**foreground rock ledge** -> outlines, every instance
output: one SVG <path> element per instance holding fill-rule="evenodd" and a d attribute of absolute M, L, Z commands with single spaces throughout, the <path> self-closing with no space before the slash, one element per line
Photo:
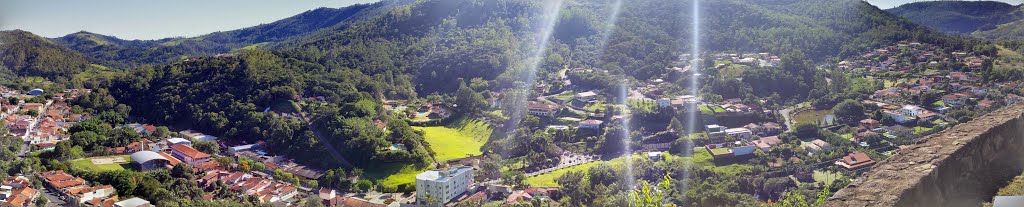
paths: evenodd
<path fill-rule="evenodd" d="M 836 193 L 825 206 L 979 206 L 983 202 L 989 201 L 999 188 L 1014 177 L 1021 174 L 1024 164 L 1024 104 L 1016 104 L 984 115 L 970 122 L 959 125 L 930 136 L 928 141 L 910 146 L 901 150 L 894 156 L 875 165 L 875 167 L 845 188 Z"/>

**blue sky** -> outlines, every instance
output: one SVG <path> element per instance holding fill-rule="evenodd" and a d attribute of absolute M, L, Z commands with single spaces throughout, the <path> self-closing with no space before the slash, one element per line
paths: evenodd
<path fill-rule="evenodd" d="M 155 39 L 180 36 L 191 37 L 218 31 L 227 31 L 271 22 L 298 14 L 305 11 L 321 7 L 337 8 L 359 3 L 375 2 L 380 0 L 1 0 L 0 5 L 0 30 L 22 29 L 46 37 L 57 37 L 83 30 L 128 39 Z M 919 0 L 865 0 L 884 9 Z M 1013 4 L 1021 4 L 1024 0 L 1000 0 Z"/>
<path fill-rule="evenodd" d="M 2 0 L 0 4 L 0 30 L 22 29 L 46 37 L 57 37 L 80 31 L 86 31 L 119 37 L 125 39 L 154 39 L 183 36 L 190 37 L 214 32 L 231 30 L 268 23 L 295 15 L 302 12 L 322 7 L 338 8 L 358 3 L 376 2 L 380 0 Z"/>

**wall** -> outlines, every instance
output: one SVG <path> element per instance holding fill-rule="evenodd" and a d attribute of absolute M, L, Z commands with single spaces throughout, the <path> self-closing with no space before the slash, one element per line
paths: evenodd
<path fill-rule="evenodd" d="M 899 150 L 898 154 L 875 165 L 873 169 L 863 175 L 846 188 L 836 193 L 825 206 L 979 206 L 990 199 L 1001 186 L 1024 170 L 1024 104 L 1017 104 L 985 115 L 970 122 L 959 125 L 931 136 L 924 142 Z"/>

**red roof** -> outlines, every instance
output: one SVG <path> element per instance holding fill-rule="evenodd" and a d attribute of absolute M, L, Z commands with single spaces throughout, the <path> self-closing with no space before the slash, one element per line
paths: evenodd
<path fill-rule="evenodd" d="M 170 165 L 173 166 L 174 166 L 180 163 L 181 161 L 174 157 L 163 152 L 159 152 L 157 153 L 168 160 Z"/>
<path fill-rule="evenodd" d="M 180 153 L 192 158 L 196 159 L 210 157 L 210 155 L 199 151 L 193 148 L 186 145 L 179 144 L 171 146 L 172 150 L 177 151 Z"/>

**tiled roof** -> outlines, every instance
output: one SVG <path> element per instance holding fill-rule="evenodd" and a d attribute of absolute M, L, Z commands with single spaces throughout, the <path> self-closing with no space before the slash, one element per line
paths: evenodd
<path fill-rule="evenodd" d="M 186 145 L 176 144 L 178 145 L 175 145 L 171 146 L 172 150 L 177 151 L 189 157 L 196 158 L 203 158 L 211 156 Z"/>

